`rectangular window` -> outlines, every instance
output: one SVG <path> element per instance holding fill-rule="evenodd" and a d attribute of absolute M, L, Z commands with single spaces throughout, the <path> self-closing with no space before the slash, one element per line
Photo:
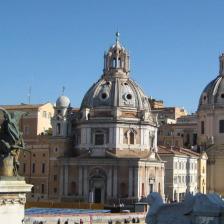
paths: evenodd
<path fill-rule="evenodd" d="M 27 172 L 26 171 L 26 164 L 24 162 L 23 167 L 23 173 Z"/>
<path fill-rule="evenodd" d="M 178 176 L 178 183 L 181 183 L 181 176 Z"/>
<path fill-rule="evenodd" d="M 151 194 L 153 191 L 153 184 L 151 184 L 149 185 L 150 191 Z"/>
<path fill-rule="evenodd" d="M 57 181 L 57 175 L 54 175 L 54 181 Z"/>
<path fill-rule="evenodd" d="M 204 134 L 204 121 L 201 121 L 201 134 Z"/>
<path fill-rule="evenodd" d="M 104 145 L 104 134 L 95 134 L 95 145 Z"/>
<path fill-rule="evenodd" d="M 45 171 L 45 163 L 42 163 L 42 172 L 44 175 Z"/>
<path fill-rule="evenodd" d="M 174 184 L 178 183 L 177 182 L 177 178 L 178 177 L 174 176 Z"/>
<path fill-rule="evenodd" d="M 183 175 L 182 177 L 182 183 L 186 182 L 185 181 L 185 177 Z"/>
<path fill-rule="evenodd" d="M 32 166 L 32 173 L 35 173 L 35 163 L 33 163 Z"/>
<path fill-rule="evenodd" d="M 24 126 L 24 135 L 29 135 L 29 126 Z"/>
<path fill-rule="evenodd" d="M 224 133 L 224 120 L 220 120 L 219 123 L 219 133 Z"/>
<path fill-rule="evenodd" d="M 47 112 L 45 111 L 43 111 L 43 117 L 46 118 L 47 116 Z"/>
<path fill-rule="evenodd" d="M 196 145 L 197 143 L 197 134 L 193 134 L 193 145 Z"/>
<path fill-rule="evenodd" d="M 41 193 L 44 194 L 44 189 L 45 191 L 44 187 L 44 184 L 41 184 Z"/>

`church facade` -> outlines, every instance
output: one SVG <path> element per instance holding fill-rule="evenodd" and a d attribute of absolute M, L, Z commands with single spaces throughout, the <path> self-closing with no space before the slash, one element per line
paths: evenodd
<path fill-rule="evenodd" d="M 113 204 L 119 201 L 131 202 L 137 201 L 146 196 L 153 191 L 158 191 L 163 197 L 164 193 L 164 163 L 158 155 L 157 142 L 157 118 L 152 114 L 148 98 L 137 84 L 130 77 L 130 60 L 128 52 L 121 44 L 119 40 L 119 35 L 117 32 L 115 44 L 111 46 L 104 56 L 104 65 L 103 74 L 97 82 L 92 85 L 83 98 L 80 109 L 74 109 L 70 107 L 70 101 L 68 97 L 64 96 L 60 96 L 56 103 L 54 116 L 52 122 L 53 134 L 50 141 L 50 184 L 49 195 L 51 199 L 56 199 L 70 201 L 80 201 Z"/>
<path fill-rule="evenodd" d="M 220 67 L 218 76 L 208 84 L 202 92 L 199 102 L 197 113 L 198 119 L 198 144 L 201 148 L 201 149 L 205 150 L 208 156 L 207 173 L 207 192 L 217 192 L 222 195 L 224 195 L 224 183 L 223 179 L 224 167 L 224 108 L 224 53 L 219 58 L 220 63 Z"/>

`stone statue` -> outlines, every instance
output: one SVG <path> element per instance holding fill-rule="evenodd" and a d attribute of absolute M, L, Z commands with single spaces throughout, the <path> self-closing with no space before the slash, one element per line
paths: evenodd
<path fill-rule="evenodd" d="M 0 176 L 18 176 L 19 160 L 18 162 L 19 154 L 20 150 L 25 150 L 25 147 L 21 132 L 19 130 L 19 122 L 21 115 L 25 113 L 23 112 L 13 112 L 12 115 L 6 110 L 5 109 L 0 107 L 0 112 L 3 113 L 3 122 L 1 123 L 0 132 Z"/>
<path fill-rule="evenodd" d="M 205 224 L 209 224 L 224 223 L 224 203 L 220 197 L 216 193 L 206 195 L 204 194 L 198 193 L 194 196 L 190 194 L 191 193 L 186 194 L 184 201 L 179 203 L 164 204 L 162 198 L 159 193 L 153 192 L 148 195 L 147 199 L 147 203 L 148 203 L 150 207 L 146 217 L 146 223 L 149 224 Z"/>
<path fill-rule="evenodd" d="M 146 222 L 147 224 L 151 224 L 155 223 L 155 216 L 158 209 L 163 205 L 163 201 L 162 198 L 159 193 L 155 192 L 153 192 L 148 195 L 146 200 L 148 204 L 150 207 L 150 208 L 147 214 L 146 218 Z"/>

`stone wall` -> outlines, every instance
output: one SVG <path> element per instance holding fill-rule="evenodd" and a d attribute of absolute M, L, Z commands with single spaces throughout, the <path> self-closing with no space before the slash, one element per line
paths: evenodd
<path fill-rule="evenodd" d="M 42 221 L 43 223 L 48 224 L 57 224 L 57 223 L 60 218 L 60 223 L 63 224 L 68 220 L 68 224 L 78 223 L 79 224 L 81 219 L 83 220 L 83 224 L 108 224 L 109 221 L 112 220 L 113 224 L 117 223 L 116 222 L 121 224 L 125 223 L 125 219 L 128 220 L 132 221 L 133 217 L 136 221 L 138 217 L 139 219 L 141 224 L 145 223 L 145 213 L 109 213 L 107 214 L 78 214 L 71 216 L 63 215 L 59 216 L 58 214 L 54 216 L 48 216 L 50 215 L 42 216 L 44 215 L 38 216 L 26 216 L 25 219 L 25 223 L 28 224 L 32 224 L 36 221 L 38 222 L 37 223 Z"/>

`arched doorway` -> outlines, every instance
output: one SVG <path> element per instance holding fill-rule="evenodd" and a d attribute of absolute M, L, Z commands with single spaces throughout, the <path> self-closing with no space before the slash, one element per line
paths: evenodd
<path fill-rule="evenodd" d="M 107 178 L 106 173 L 103 169 L 99 168 L 95 168 L 90 172 L 89 177 L 89 182 L 90 202 L 99 203 L 104 203 L 106 199 L 106 182 Z"/>

